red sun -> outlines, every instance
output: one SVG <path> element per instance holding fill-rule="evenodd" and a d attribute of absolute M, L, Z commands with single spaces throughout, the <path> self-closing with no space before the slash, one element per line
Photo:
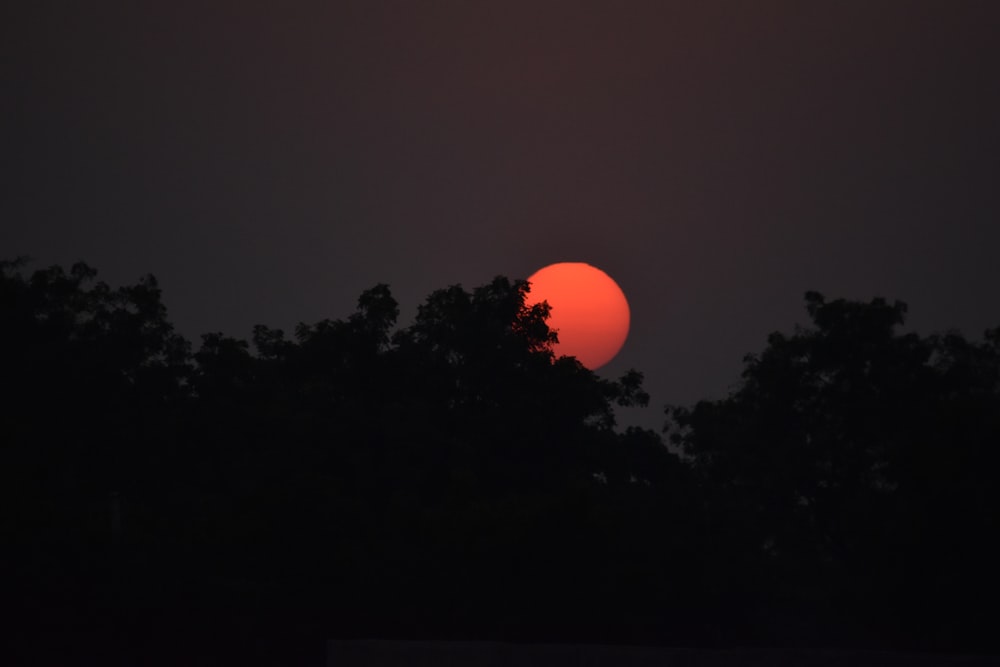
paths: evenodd
<path fill-rule="evenodd" d="M 622 347 L 628 335 L 630 322 L 630 309 L 624 293 L 615 281 L 603 271 L 586 263 L 567 262 L 553 264 L 540 269 L 528 278 L 531 288 L 526 300 L 526 306 L 546 301 L 551 309 L 548 326 L 557 332 L 558 342 L 553 349 L 557 356 L 574 356 L 586 367 L 593 370 L 605 365 L 615 357 Z"/>

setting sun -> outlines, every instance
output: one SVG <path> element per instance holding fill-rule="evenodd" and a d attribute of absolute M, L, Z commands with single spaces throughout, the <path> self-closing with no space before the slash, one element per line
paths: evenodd
<path fill-rule="evenodd" d="M 630 322 L 630 309 L 624 293 L 615 281 L 603 271 L 586 263 L 564 262 L 546 266 L 528 278 L 532 288 L 525 302 L 530 306 L 545 300 L 551 308 L 549 327 L 557 332 L 559 342 L 553 348 L 557 355 L 574 356 L 585 366 L 593 370 L 606 364 L 613 359 L 622 347 L 628 335 Z"/>

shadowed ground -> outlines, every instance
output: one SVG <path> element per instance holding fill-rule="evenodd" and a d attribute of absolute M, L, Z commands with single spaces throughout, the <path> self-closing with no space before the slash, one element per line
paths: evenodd
<path fill-rule="evenodd" d="M 328 642 L 328 667 L 541 667 L 698 667 L 731 666 L 861 667 L 874 666 L 905 667 L 928 667 L 998 665 L 1000 661 L 994 657 L 912 654 L 904 653 L 784 649 L 707 650 L 629 646 L 574 645 L 526 645 L 497 642 L 440 642 L 363 640 L 335 641 Z"/>

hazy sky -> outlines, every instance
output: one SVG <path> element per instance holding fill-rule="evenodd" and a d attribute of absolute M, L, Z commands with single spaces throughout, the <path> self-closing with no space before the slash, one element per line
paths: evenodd
<path fill-rule="evenodd" d="M 472 288 L 499 274 L 521 279 L 551 261 L 587 261 L 612 274 L 630 298 L 634 327 L 624 350 L 603 372 L 613 376 L 632 366 L 644 371 L 655 404 L 721 396 L 737 379 L 744 353 L 761 350 L 768 332 L 804 321 L 803 292 L 814 288 L 831 297 L 903 299 L 911 305 L 911 323 L 923 333 L 954 326 L 976 337 L 1000 315 L 1000 3 L 951 1 L 513 2 L 360 1 L 356 2 L 49 2 L 34 0 L 0 8 L 0 73 L 2 77 L 0 256 L 31 254 L 43 265 L 85 259 L 112 283 L 133 282 L 146 271 L 159 277 L 172 318 L 187 337 L 217 330 L 247 338 L 254 323 L 291 328 L 296 322 L 348 315 L 362 289 L 386 281 L 402 303 L 405 324 L 428 292 L 457 282 Z"/>

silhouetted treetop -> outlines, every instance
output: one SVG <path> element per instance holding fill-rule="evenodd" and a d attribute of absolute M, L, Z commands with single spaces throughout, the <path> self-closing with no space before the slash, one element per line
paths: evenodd
<path fill-rule="evenodd" d="M 758 553 L 782 582 L 775 590 L 807 590 L 837 604 L 868 597 L 872 592 L 895 605 L 891 613 L 915 623 L 914 614 L 927 613 L 928 605 L 952 606 L 959 595 L 955 586 L 986 587 L 998 593 L 996 577 L 968 564 L 1000 556 L 990 536 L 1000 525 L 1000 500 L 994 478 L 1000 459 L 1000 353 L 995 329 L 987 332 L 985 343 L 972 342 L 955 333 L 925 337 L 898 331 L 906 312 L 905 304 L 876 299 L 869 302 L 829 301 L 810 291 L 805 302 L 813 325 L 790 334 L 772 333 L 763 352 L 747 356 L 741 385 L 726 399 L 700 402 L 691 408 L 670 408 L 672 441 L 686 453 L 722 511 L 744 535 L 746 553 Z M 934 631 L 959 634 L 969 617 L 959 614 Z M 873 614 L 886 613 L 885 606 L 873 605 L 867 610 Z M 944 548 L 944 543 L 963 546 L 957 551 Z"/>
<path fill-rule="evenodd" d="M 430 293 L 411 323 L 398 324 L 399 307 L 386 284 L 362 292 L 352 314 L 283 330 L 257 325 L 249 341 L 218 332 L 204 334 L 195 350 L 172 329 L 155 278 L 112 289 L 86 264 L 27 271 L 24 262 L 0 262 L 0 483 L 7 569 L 17 575 L 7 594 L 25 623 L 93 637 L 114 627 L 131 641 L 147 627 L 227 629 L 241 637 L 278 628 L 309 627 L 344 635 L 738 644 L 808 643 L 947 648 L 987 645 L 996 629 L 991 616 L 974 613 L 978 600 L 999 596 L 996 535 L 1000 527 L 1000 327 L 976 342 L 955 332 L 926 336 L 902 330 L 907 307 L 900 302 L 829 300 L 812 291 L 805 295 L 811 325 L 769 336 L 763 351 L 746 357 L 740 385 L 725 398 L 669 410 L 671 447 L 653 430 L 615 428 L 615 406 L 646 406 L 642 373 L 632 370 L 615 380 L 600 377 L 570 357 L 555 358 L 547 304 L 524 305 L 529 284 L 500 277 L 469 291 L 458 284 Z"/>
<path fill-rule="evenodd" d="M 480 363 L 489 360 L 496 363 L 523 363 L 531 357 L 552 359 L 551 345 L 556 339 L 545 323 L 548 313 L 547 304 L 525 306 L 525 297 L 530 287 L 523 281 L 512 282 L 505 277 L 497 277 L 490 284 L 476 288 L 470 293 L 457 285 L 433 292 L 420 307 L 414 324 L 399 334 L 396 341 L 400 345 L 426 348 L 426 354 L 438 356 L 446 363 L 460 365 L 475 360 Z"/>

